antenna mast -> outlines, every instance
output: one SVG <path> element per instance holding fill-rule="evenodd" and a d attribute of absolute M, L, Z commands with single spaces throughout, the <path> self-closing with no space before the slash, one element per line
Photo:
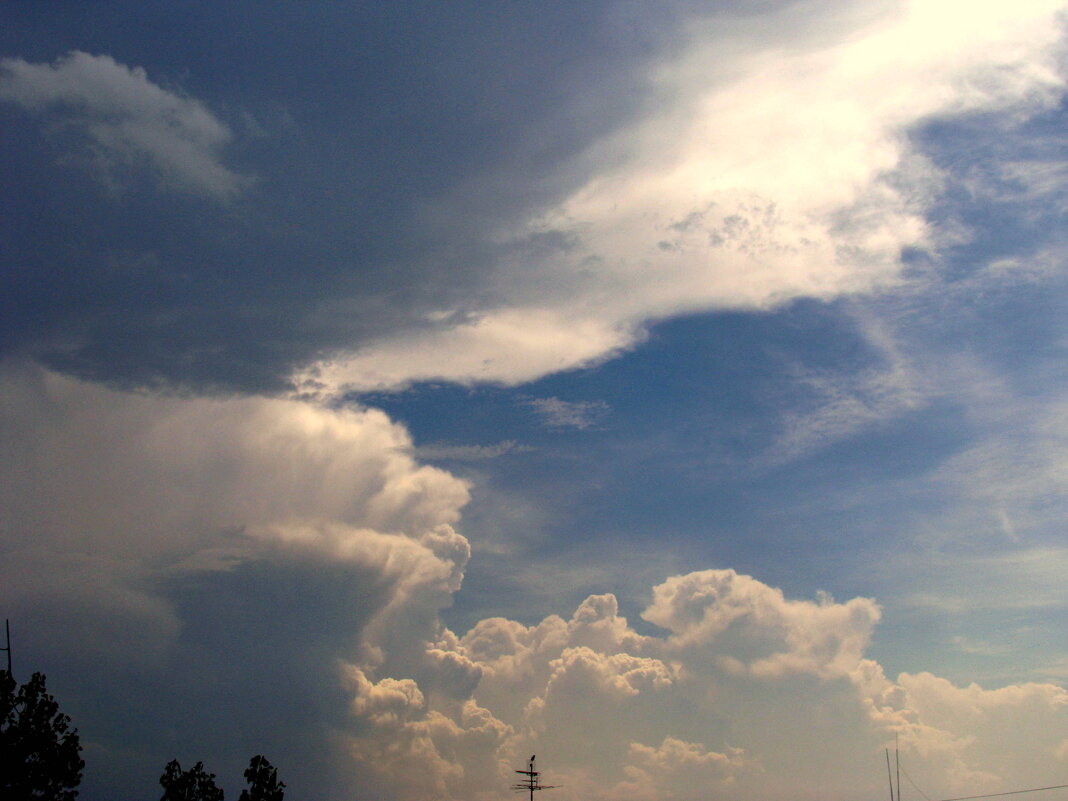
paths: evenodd
<path fill-rule="evenodd" d="M 898 734 L 895 732 L 895 764 L 897 776 L 896 775 L 897 795 L 897 801 L 900 801 L 900 764 L 898 742 Z"/>
<path fill-rule="evenodd" d="M 7 652 L 7 671 L 9 675 L 13 675 L 12 670 L 11 645 L 10 640 L 10 631 L 9 620 L 5 618 L 6 647 L 0 649 Z"/>
<path fill-rule="evenodd" d="M 529 794 L 529 801 L 534 801 L 534 795 L 535 791 L 550 789 L 554 789 L 559 786 L 548 786 L 540 784 L 539 779 L 540 772 L 535 769 L 535 755 L 532 755 L 529 760 L 527 770 L 516 770 L 517 773 L 527 777 L 523 780 L 511 786 L 514 791 L 527 791 Z"/>

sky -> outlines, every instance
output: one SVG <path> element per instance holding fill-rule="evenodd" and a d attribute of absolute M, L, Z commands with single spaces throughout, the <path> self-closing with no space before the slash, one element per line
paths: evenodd
<path fill-rule="evenodd" d="M 1068 783 L 1068 165 L 1068 6 L 1053 0 L 585 0 L 581 2 L 94 2 L 6 0 L 0 15 L 0 612 L 10 620 L 15 677 L 40 671 L 82 737 L 85 801 L 153 798 L 166 762 L 203 763 L 234 799 L 251 755 L 267 755 L 294 801 L 491 801 L 505 797 L 532 752 L 555 801 L 853 801 L 886 798 L 886 748 L 900 747 L 904 796 L 928 801 Z"/>

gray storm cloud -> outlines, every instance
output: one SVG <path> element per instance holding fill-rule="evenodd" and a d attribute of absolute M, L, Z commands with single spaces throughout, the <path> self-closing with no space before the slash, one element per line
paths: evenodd
<path fill-rule="evenodd" d="M 469 496 L 466 483 L 438 469 L 414 463 L 408 432 L 373 409 L 329 410 L 291 401 L 250 398 L 215 400 L 120 393 L 27 367 L 7 364 L 0 408 L 4 431 L 2 497 L 4 554 L 0 595 L 27 650 L 61 665 L 55 678 L 75 699 L 95 687 L 116 701 L 113 712 L 82 725 L 93 749 L 88 784 L 97 776 L 133 791 L 133 785 L 152 786 L 152 771 L 194 743 L 213 742 L 221 771 L 238 758 L 238 747 L 293 753 L 293 773 L 307 770 L 311 786 L 329 751 L 331 721 L 337 717 L 338 657 L 378 666 L 405 662 L 437 633 L 436 613 L 459 587 L 470 546 L 452 527 Z M 145 728 L 139 746 L 122 742 L 121 732 L 129 724 Z"/>
<path fill-rule="evenodd" d="M 223 200 L 233 198 L 250 181 L 222 165 L 221 152 L 233 135 L 200 101 L 166 90 L 150 80 L 143 68 L 123 66 L 108 55 L 93 55 L 75 50 L 51 64 L 35 64 L 15 57 L 0 60 L 0 98 L 34 112 L 52 114 L 58 131 L 75 130 L 83 140 L 84 154 L 110 178 L 120 180 L 115 170 L 145 162 L 160 176 L 162 183 Z"/>

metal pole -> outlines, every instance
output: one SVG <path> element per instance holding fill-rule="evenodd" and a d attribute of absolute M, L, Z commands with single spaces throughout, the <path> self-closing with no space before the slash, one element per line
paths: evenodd
<path fill-rule="evenodd" d="M 897 743 L 898 739 L 897 733 L 895 736 L 895 760 L 897 775 L 897 801 L 901 801 L 900 796 L 900 765 L 898 745 Z"/>
<path fill-rule="evenodd" d="M 11 653 L 10 630 L 9 620 L 5 618 L 6 647 L 3 650 L 7 652 L 7 672 L 12 676 L 12 660 Z"/>

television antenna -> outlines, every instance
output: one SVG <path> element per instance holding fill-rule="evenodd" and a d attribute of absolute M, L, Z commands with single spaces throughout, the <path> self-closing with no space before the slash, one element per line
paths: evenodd
<path fill-rule="evenodd" d="M 529 792 L 529 797 L 530 801 L 534 801 L 534 792 L 549 789 L 555 789 L 560 786 L 549 786 L 540 784 L 539 779 L 540 772 L 535 769 L 535 755 L 532 755 L 529 760 L 527 770 L 515 770 L 516 773 L 526 776 L 527 778 L 513 785 L 512 788 L 515 791 L 524 791 Z"/>
<path fill-rule="evenodd" d="M 0 651 L 5 651 L 7 655 L 7 673 L 12 675 L 11 645 L 9 620 L 5 618 L 6 647 L 0 649 Z"/>

